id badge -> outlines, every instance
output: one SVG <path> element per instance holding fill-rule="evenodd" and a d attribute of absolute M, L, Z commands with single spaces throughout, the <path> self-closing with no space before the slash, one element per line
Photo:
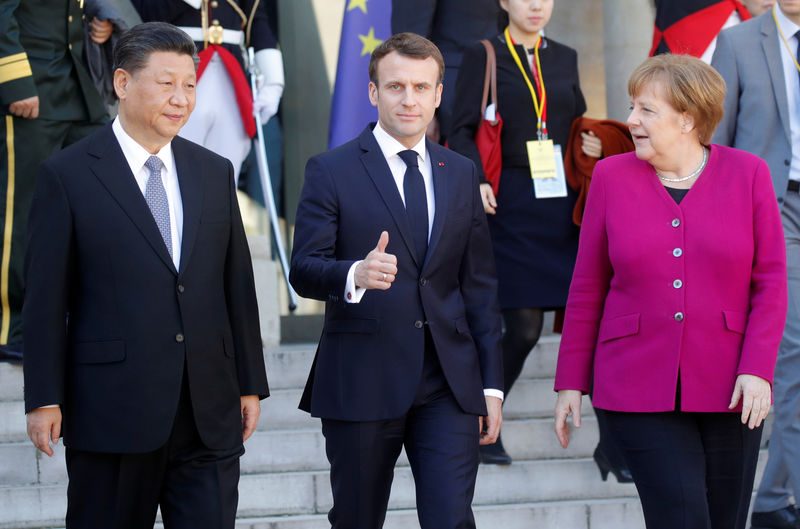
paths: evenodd
<path fill-rule="evenodd" d="M 549 178 L 555 178 L 557 175 L 553 155 L 554 145 L 552 140 L 540 140 L 538 141 L 527 141 L 526 144 L 531 174 L 532 179 Z"/>
<path fill-rule="evenodd" d="M 551 177 L 533 177 L 535 199 L 556 198 L 567 197 L 567 189 L 561 149 L 560 145 L 554 145 L 550 151 L 551 155 L 550 162 L 554 165 L 555 175 Z M 535 142 L 539 144 L 544 142 Z M 531 170 L 533 175 L 533 167 Z"/>

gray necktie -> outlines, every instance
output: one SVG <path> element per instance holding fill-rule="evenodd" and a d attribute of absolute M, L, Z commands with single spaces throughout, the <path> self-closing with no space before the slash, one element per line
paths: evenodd
<path fill-rule="evenodd" d="M 161 173 L 164 163 L 156 156 L 150 156 L 145 164 L 151 173 L 146 185 L 145 198 L 158 227 L 167 249 L 171 257 L 173 253 L 171 237 L 170 217 L 168 201 L 164 185 L 162 179 Z"/>

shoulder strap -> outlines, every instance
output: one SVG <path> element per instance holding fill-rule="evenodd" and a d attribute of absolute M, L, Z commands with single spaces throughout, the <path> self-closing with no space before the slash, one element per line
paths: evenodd
<path fill-rule="evenodd" d="M 485 47 L 486 53 L 486 67 L 481 106 L 481 117 L 484 117 L 490 93 L 491 95 L 491 101 L 495 106 L 495 111 L 497 111 L 497 97 L 496 74 L 496 54 L 493 46 L 486 38 L 479 41 Z"/>

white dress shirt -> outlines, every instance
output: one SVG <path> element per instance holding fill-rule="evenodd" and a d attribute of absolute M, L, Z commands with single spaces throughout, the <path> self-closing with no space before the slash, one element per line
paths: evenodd
<path fill-rule="evenodd" d="M 781 61 L 783 68 L 788 105 L 792 152 L 792 156 L 789 174 L 790 180 L 800 180 L 800 74 L 796 65 L 794 55 L 797 50 L 798 40 L 795 34 L 800 27 L 785 16 L 776 3 L 775 10 L 780 30 L 777 35 L 779 49 L 781 50 Z M 788 49 L 781 36 L 781 31 L 785 37 L 788 44 Z"/>
<path fill-rule="evenodd" d="M 163 163 L 162 174 L 161 174 L 167 197 L 169 207 L 173 262 L 177 271 L 180 263 L 182 234 L 183 214 L 181 195 L 174 158 L 171 148 L 171 143 L 167 143 L 155 156 L 159 157 Z M 146 185 L 151 173 L 144 164 L 151 155 L 148 151 L 127 134 L 118 117 L 113 122 L 112 129 L 118 141 L 127 162 L 139 188 L 144 196 L 146 191 Z"/>
<path fill-rule="evenodd" d="M 378 122 L 373 130 L 373 134 L 386 160 L 393 177 L 401 199 L 405 203 L 403 180 L 407 166 L 399 156 L 398 153 L 409 149 L 387 133 Z M 435 212 L 435 202 L 431 162 L 426 149 L 425 136 L 411 149 L 417 152 L 420 174 L 422 174 L 426 190 L 428 210 L 428 239 L 432 229 Z M 358 260 L 349 269 L 346 281 L 344 299 L 348 303 L 359 303 L 367 289 L 355 286 L 354 274 L 356 268 L 362 261 Z M 485 396 L 491 396 L 503 400 L 505 393 L 496 389 L 484 389 Z"/>

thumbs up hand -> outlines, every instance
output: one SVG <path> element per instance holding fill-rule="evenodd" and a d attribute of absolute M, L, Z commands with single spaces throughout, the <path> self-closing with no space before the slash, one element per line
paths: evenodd
<path fill-rule="evenodd" d="M 354 279 L 356 287 L 368 289 L 372 289 L 387 290 L 395 279 L 397 272 L 397 260 L 396 256 L 385 251 L 389 241 L 389 235 L 387 231 L 383 231 L 376 246 L 355 269 Z"/>

